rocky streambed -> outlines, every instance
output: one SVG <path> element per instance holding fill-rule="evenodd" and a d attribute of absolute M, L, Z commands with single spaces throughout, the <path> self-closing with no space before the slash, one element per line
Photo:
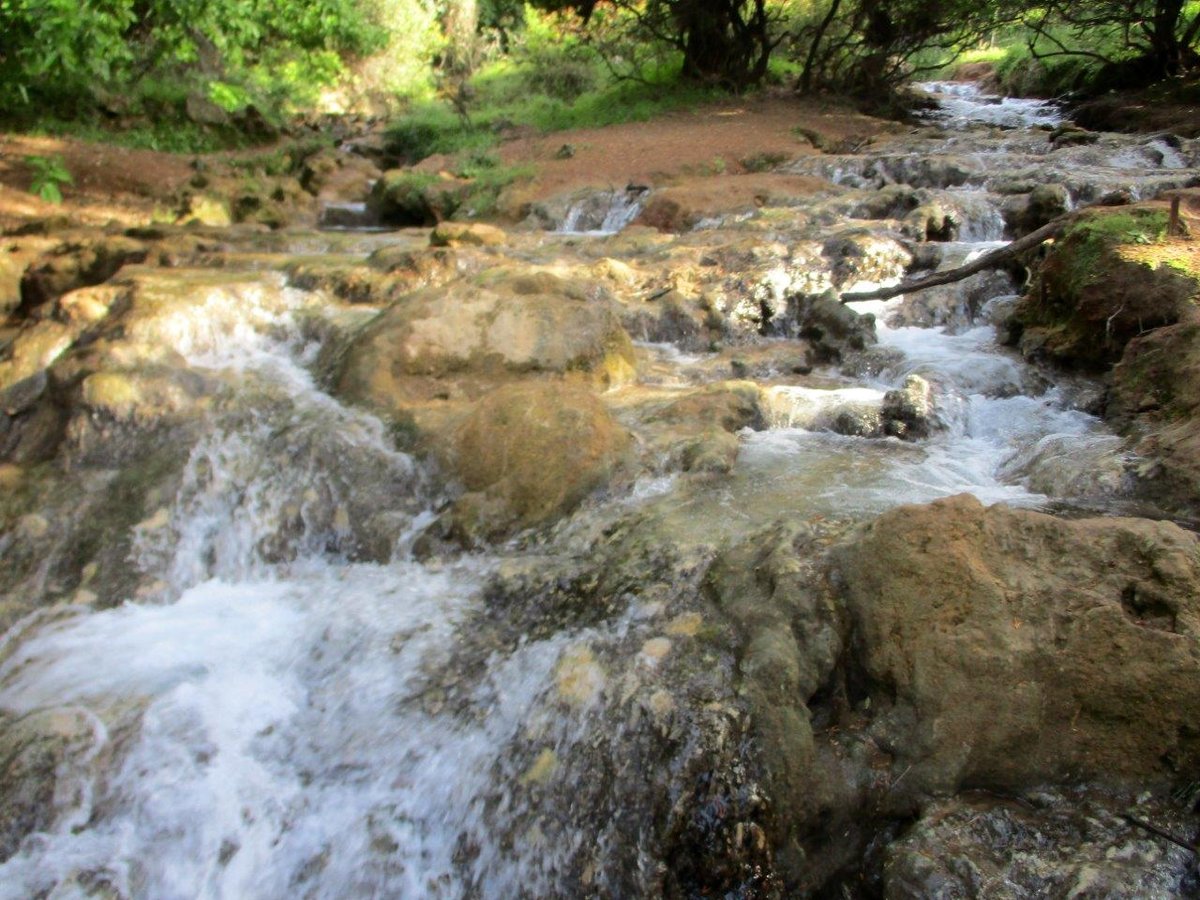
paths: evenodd
<path fill-rule="evenodd" d="M 966 88 L 939 86 L 955 119 L 796 160 L 710 195 L 669 188 L 568 197 L 531 207 L 522 228 L 459 223 L 375 233 L 199 227 L 28 230 L 4 238 L 10 291 L 0 382 L 0 897 L 427 897 L 593 896 L 1178 897 L 1196 892 L 1194 843 L 1200 745 L 1200 570 L 1195 396 L 1197 141 L 1093 134 L 1007 102 L 1004 119 Z M 839 294 L 962 262 L 1076 209 L 1061 239 L 1002 270 L 890 301 L 843 306 Z"/>

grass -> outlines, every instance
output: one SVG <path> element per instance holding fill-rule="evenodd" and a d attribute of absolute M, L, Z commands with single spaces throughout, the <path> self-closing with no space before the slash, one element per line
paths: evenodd
<path fill-rule="evenodd" d="M 675 76 L 676 66 L 644 70 L 638 80 L 615 80 L 594 61 L 591 77 L 576 76 L 574 83 L 595 85 L 571 98 L 535 90 L 542 77 L 540 67 L 504 60 L 485 67 L 469 82 L 465 117 L 455 112 L 447 100 L 430 98 L 414 103 L 407 113 L 393 122 L 388 131 L 389 151 L 411 163 L 433 154 L 483 154 L 498 144 L 504 131 L 516 127 L 531 128 L 541 133 L 648 120 L 672 110 L 691 108 L 725 95 L 720 91 L 679 82 Z"/>

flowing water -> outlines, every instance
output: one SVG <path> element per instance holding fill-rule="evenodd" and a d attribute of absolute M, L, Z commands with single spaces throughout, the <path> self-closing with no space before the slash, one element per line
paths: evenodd
<path fill-rule="evenodd" d="M 0 866 L 0 896 L 204 898 L 559 896 L 568 875 L 610 895 L 649 890 L 664 862 L 634 816 L 641 801 L 592 776 L 598 746 L 607 760 L 637 753 L 643 739 L 620 697 L 648 690 L 650 709 L 670 703 L 653 690 L 670 643 L 654 620 L 660 601 L 634 590 L 614 616 L 516 635 L 496 620 L 485 586 L 498 571 L 522 560 L 519 550 L 418 563 L 410 548 L 441 500 L 421 462 L 393 449 L 382 422 L 329 396 L 312 374 L 318 351 L 299 324 L 314 298 L 285 288 L 268 273 L 245 274 L 248 288 L 210 288 L 206 301 L 162 325 L 161 339 L 241 397 L 192 449 L 177 493 L 156 520 L 139 526 L 129 563 L 155 584 L 152 593 L 114 608 L 56 607 L 23 620 L 0 643 L 0 709 L 12 716 L 52 715 L 70 750 L 59 764 L 50 820 Z M 775 419 L 767 430 L 742 434 L 738 463 L 726 480 L 699 486 L 652 478 L 615 503 L 657 512 L 676 521 L 675 539 L 713 544 L 768 523 L 783 507 L 802 517 L 868 516 L 894 506 L 969 491 L 985 501 L 1029 505 L 1120 496 L 1123 462 L 1118 439 L 1021 360 L 996 344 L 990 312 L 1006 301 L 1001 295 L 956 327 L 923 328 L 888 323 L 903 300 L 859 306 L 874 317 L 887 362 L 869 375 L 772 386 Z M 934 85 L 946 127 L 983 122 L 1007 127 L 922 139 L 925 157 L 893 153 L 804 163 L 844 183 L 877 185 L 902 180 L 936 148 L 960 159 L 958 174 L 932 186 L 965 217 L 959 259 L 1000 238 L 999 199 L 988 191 L 1007 161 L 1043 180 L 1063 179 L 1076 199 L 1118 182 L 1142 193 L 1193 173 L 1196 160 L 1150 140 L 1105 138 L 1102 144 L 1041 169 L 1045 134 L 1030 128 L 1059 121 L 1052 107 L 983 98 L 964 86 Z M 872 410 L 914 373 L 932 384 L 937 428 L 928 440 L 913 442 L 838 434 L 829 428 L 840 412 Z M 389 539 L 391 562 L 354 562 L 357 523 L 370 518 Z M 619 191 L 604 208 L 599 231 L 617 231 L 636 211 L 636 198 Z M 704 360 L 671 348 L 667 364 L 680 373 Z M 684 770 L 694 749 L 676 747 L 671 758 Z M 562 230 L 579 231 L 583 209 L 572 211 Z M 599 663 L 620 650 L 624 668 Z"/>

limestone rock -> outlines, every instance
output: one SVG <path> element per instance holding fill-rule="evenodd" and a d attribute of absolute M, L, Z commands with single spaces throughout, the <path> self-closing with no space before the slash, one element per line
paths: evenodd
<path fill-rule="evenodd" d="M 350 398 L 384 411 L 402 409 L 430 386 L 414 383 L 414 379 L 451 379 L 464 375 L 481 376 L 580 373 L 598 385 L 620 384 L 633 376 L 633 347 L 607 294 L 597 282 L 565 280 L 549 273 L 523 274 L 494 270 L 467 282 L 456 282 L 452 287 L 423 289 L 386 308 L 348 347 L 337 383 Z"/>
<path fill-rule="evenodd" d="M 201 225 L 215 227 L 227 227 L 233 223 L 233 216 L 228 201 L 222 198 L 201 193 L 188 196 L 181 205 L 175 221 L 182 224 L 196 223 Z"/>
<path fill-rule="evenodd" d="M 759 385 L 746 381 L 731 381 L 718 383 L 690 391 L 664 404 L 651 402 L 643 413 L 636 429 L 646 453 L 651 456 L 650 467 L 689 472 L 726 473 L 732 470 L 739 450 L 738 432 L 744 428 L 759 429 L 765 428 L 764 399 Z"/>
<path fill-rule="evenodd" d="M 1195 886 L 1187 851 L 1171 846 L 1121 818 L 1133 798 L 1108 796 L 1098 791 L 1039 791 L 1009 799 L 981 793 L 932 802 L 915 825 L 886 849 L 882 896 L 890 900 L 988 896 L 1002 884 L 1004 896 L 1017 898 L 1054 897 L 1174 897 L 1192 894 Z M 1165 803 L 1149 801 L 1136 810 L 1137 816 L 1182 835 L 1195 831 L 1194 819 Z"/>
<path fill-rule="evenodd" d="M 1006 208 L 1006 219 L 1011 230 L 1018 237 L 1031 232 L 1068 212 L 1072 206 L 1069 192 L 1063 184 L 1054 183 L 1037 185 L 1022 202 L 1014 202 L 1011 206 Z"/>
<path fill-rule="evenodd" d="M 101 284 L 114 276 L 124 265 L 146 261 L 150 251 L 145 242 L 123 236 L 88 233 L 68 242 L 34 262 L 24 273 L 21 283 L 21 310 L 26 311 L 77 288 Z"/>
<path fill-rule="evenodd" d="M 1200 732 L 1192 727 L 1200 711 L 1194 685 L 1200 672 L 1200 543 L 1195 536 L 1169 523 L 1135 519 L 1061 520 L 1032 512 L 984 506 L 964 494 L 924 506 L 901 507 L 878 518 L 834 555 L 834 570 L 855 628 L 858 664 L 881 708 L 870 730 L 901 770 L 912 767 L 905 780 L 919 790 L 952 791 L 965 783 L 1009 787 L 1066 779 L 1169 781 L 1200 763 Z"/>
<path fill-rule="evenodd" d="M 858 314 L 847 305 L 841 303 L 834 292 L 828 292 L 818 297 L 806 297 L 796 298 L 794 315 L 800 336 L 809 341 L 819 362 L 839 361 L 847 351 L 859 351 L 876 342 L 874 315 L 868 314 Z"/>
<path fill-rule="evenodd" d="M 1137 440 L 1134 448 L 1141 462 L 1134 468 L 1139 494 L 1174 515 L 1200 516 L 1200 323 L 1188 322 L 1158 329 L 1130 341 L 1120 363 L 1113 370 L 1106 415 L 1114 425 Z"/>
<path fill-rule="evenodd" d="M 882 401 L 880 412 L 886 434 L 908 439 L 927 437 L 934 424 L 932 420 L 933 407 L 931 385 L 919 375 L 912 374 L 907 377 L 902 388 L 886 392 Z"/>
<path fill-rule="evenodd" d="M 464 245 L 487 247 L 501 246 L 507 242 L 507 236 L 503 229 L 495 226 L 479 223 L 441 222 L 433 230 L 430 237 L 431 245 L 437 247 L 450 247 Z"/>
<path fill-rule="evenodd" d="M 80 708 L 38 711 L 18 718 L 0 717 L 0 795 L 5 798 L 0 807 L 0 862 L 4 862 L 17 852 L 23 839 L 29 834 L 49 827 L 62 812 L 87 801 L 87 774 L 73 771 L 79 767 L 76 758 L 87 758 L 97 741 L 104 740 L 97 732 L 93 716 Z"/>
<path fill-rule="evenodd" d="M 469 492 L 455 504 L 454 526 L 467 540 L 494 539 L 519 529 L 543 524 L 570 512 L 592 492 L 608 483 L 627 457 L 629 434 L 616 424 L 602 403 L 587 388 L 563 383 L 533 382 L 502 387 L 483 398 L 456 430 L 443 454 L 448 468 Z"/>

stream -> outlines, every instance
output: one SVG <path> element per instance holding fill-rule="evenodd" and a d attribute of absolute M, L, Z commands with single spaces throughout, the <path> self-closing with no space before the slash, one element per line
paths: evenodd
<path fill-rule="evenodd" d="M 1125 503 L 1129 448 L 1089 410 L 1096 388 L 1084 378 L 1055 381 L 997 342 L 997 325 L 1021 289 L 1005 275 L 951 289 L 934 323 L 908 314 L 907 298 L 855 305 L 858 315 L 874 317 L 877 340 L 857 368 L 818 365 L 811 375 L 753 371 L 771 405 L 764 427 L 740 431 L 736 464 L 721 478 L 689 478 L 653 464 L 627 488 L 591 499 L 570 519 L 543 536 L 458 553 L 421 551 L 422 537 L 449 499 L 430 462 L 398 448 L 386 423 L 340 398 L 321 374 L 323 323 L 335 321 L 321 292 L 294 288 L 271 267 L 286 256 L 358 259 L 403 237 L 343 232 L 289 236 L 230 255 L 221 269 L 136 270 L 137 283 L 202 299 L 156 317 L 149 339 L 169 348 L 219 395 L 158 512 L 130 534 L 127 566 L 137 594 L 54 604 L 21 619 L 0 641 L 0 712 L 56 737 L 53 788 L 37 796 L 38 822 L 0 864 L 0 897 L 277 898 L 596 896 L 696 895 L 680 872 L 680 841 L 704 865 L 697 814 L 679 810 L 717 782 L 747 810 L 757 809 L 753 776 L 738 767 L 747 749 L 733 658 L 717 653 L 685 666 L 672 651 L 694 631 L 694 610 L 675 598 L 701 590 L 702 562 L 778 520 L 851 525 L 895 507 L 967 492 L 989 505 L 1113 513 Z M 1052 152 L 1046 129 L 1061 123 L 1058 111 L 1041 103 L 984 98 L 967 85 L 925 85 L 943 104 L 928 126 L 850 155 L 813 154 L 784 166 L 863 194 L 911 184 L 954 220 L 954 234 L 937 244 L 944 269 L 995 247 L 1004 239 L 1003 205 L 1017 183 L 1064 185 L 1070 207 L 1121 189 L 1141 198 L 1197 176 L 1197 142 L 1109 135 Z M 664 550 L 642 550 L 650 582 L 621 581 L 605 609 L 532 609 L 557 584 L 586 582 L 580 561 L 632 522 L 661 539 Z M 649 385 L 666 396 L 710 382 L 718 352 L 635 333 L 642 384 L 611 389 L 614 405 Z M 554 232 L 521 243 L 529 259 L 595 254 L 591 242 L 612 241 L 637 212 L 623 193 L 589 226 L 578 209 Z M 930 436 L 906 441 L 871 431 L 886 397 L 916 377 L 931 391 Z M 835 197 L 838 221 L 870 229 L 873 220 Z M 859 276 L 858 289 L 901 278 L 902 264 Z M 360 555 L 364 526 L 387 546 L 371 562 Z M 783 352 L 790 337 L 763 327 L 762 345 Z M 776 890 L 765 875 L 736 897 Z M 696 232 L 699 240 L 736 226 L 715 221 Z M 1184 863 L 1169 850 L 1162 865 L 1174 872 Z M 344 317 L 364 322 L 373 311 L 352 308 Z"/>

